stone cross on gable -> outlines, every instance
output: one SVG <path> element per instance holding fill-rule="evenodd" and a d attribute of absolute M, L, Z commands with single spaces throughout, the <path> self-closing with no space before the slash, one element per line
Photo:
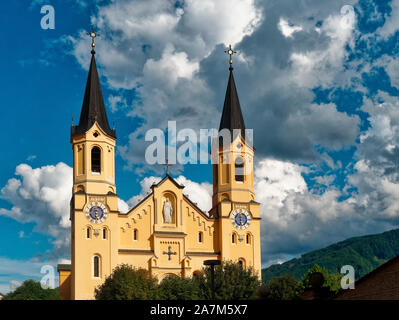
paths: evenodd
<path fill-rule="evenodd" d="M 173 165 L 169 163 L 168 159 L 166 159 L 166 163 L 164 164 L 166 168 L 166 175 L 169 175 L 169 167 Z"/>
<path fill-rule="evenodd" d="M 177 255 L 177 254 L 176 252 L 172 252 L 171 250 L 171 246 L 168 247 L 168 252 L 163 251 L 165 252 L 163 252 L 164 255 L 168 255 L 168 260 L 171 260 L 171 255 Z"/>

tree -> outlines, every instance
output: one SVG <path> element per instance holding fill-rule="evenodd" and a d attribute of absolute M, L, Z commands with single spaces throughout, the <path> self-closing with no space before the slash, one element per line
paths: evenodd
<path fill-rule="evenodd" d="M 252 299 L 256 298 L 257 293 L 257 289 L 261 286 L 261 282 L 258 277 L 254 272 L 253 268 L 244 268 L 241 264 L 230 261 L 225 261 L 220 265 L 215 267 L 215 298 L 218 300 L 231 300 Z M 194 277 L 193 280 L 198 283 L 201 293 L 203 299 L 212 299 L 211 273 L 210 268 L 203 269 L 202 274 Z"/>
<path fill-rule="evenodd" d="M 324 267 L 320 267 L 319 265 L 315 264 L 312 268 L 308 270 L 308 273 L 303 276 L 301 280 L 302 291 L 303 290 L 311 288 L 311 286 L 309 282 L 309 278 L 312 273 L 320 272 L 323 275 L 324 279 L 324 283 L 321 287 L 327 288 L 333 293 L 337 293 L 341 290 L 341 286 L 340 282 L 343 275 L 341 274 L 329 274 L 328 270 Z"/>
<path fill-rule="evenodd" d="M 290 275 L 283 275 L 279 277 L 271 279 L 267 285 L 263 285 L 258 291 L 259 297 L 263 299 L 278 300 L 292 300 L 297 299 L 300 291 L 301 287 L 300 283 L 293 277 L 295 276 L 288 274 Z"/>
<path fill-rule="evenodd" d="M 146 269 L 137 269 L 127 264 L 121 264 L 115 268 L 110 276 L 106 278 L 106 279 L 102 285 L 95 289 L 95 298 L 98 300 L 149 300 L 158 298 L 157 289 L 157 279 L 152 277 Z"/>
<path fill-rule="evenodd" d="M 7 294 L 3 297 L 3 300 L 62 300 L 61 296 L 60 296 L 58 288 L 56 289 L 42 289 L 40 282 L 32 280 L 27 280 L 14 291 Z"/>
<path fill-rule="evenodd" d="M 191 278 L 184 278 L 176 276 L 170 276 L 163 279 L 158 288 L 159 292 L 159 298 L 165 300 L 196 300 L 201 299 L 202 296 L 200 290 L 198 283 L 195 279 Z"/>

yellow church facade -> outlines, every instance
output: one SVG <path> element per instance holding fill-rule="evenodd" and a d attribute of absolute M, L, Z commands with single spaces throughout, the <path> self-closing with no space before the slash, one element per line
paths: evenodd
<path fill-rule="evenodd" d="M 94 299 L 95 288 L 102 284 L 116 266 L 122 264 L 128 264 L 134 267 L 147 269 L 152 275 L 160 280 L 169 275 L 188 277 L 201 271 L 205 260 L 231 260 L 240 262 L 245 268 L 252 267 L 260 277 L 261 265 L 259 204 L 255 200 L 253 180 L 253 167 L 254 149 L 245 142 L 245 128 L 231 66 L 225 101 L 219 130 L 237 131 L 241 134 L 232 137 L 226 147 L 220 146 L 217 150 L 218 163 L 213 164 L 213 186 L 212 209 L 208 212 L 204 212 L 184 194 L 184 188 L 167 173 L 161 181 L 153 184 L 147 196 L 126 213 L 119 212 L 117 191 L 115 183 L 115 158 L 116 132 L 109 126 L 101 91 L 93 48 L 90 68 L 79 123 L 71 128 L 71 142 L 73 153 L 73 189 L 70 207 L 71 233 L 71 265 L 59 265 L 60 291 L 64 299 Z"/>

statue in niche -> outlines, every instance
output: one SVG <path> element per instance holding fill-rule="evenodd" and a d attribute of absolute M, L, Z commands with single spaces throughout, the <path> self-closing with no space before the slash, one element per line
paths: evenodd
<path fill-rule="evenodd" d="M 167 198 L 164 204 L 163 212 L 164 218 L 165 223 L 171 224 L 173 210 L 172 206 L 168 198 Z"/>

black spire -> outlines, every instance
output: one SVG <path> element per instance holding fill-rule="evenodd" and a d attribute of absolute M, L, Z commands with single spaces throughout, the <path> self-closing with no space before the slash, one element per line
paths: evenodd
<path fill-rule="evenodd" d="M 96 64 L 94 46 L 91 52 L 92 56 L 86 86 L 81 112 L 80 118 L 78 126 L 72 126 L 71 131 L 72 135 L 84 133 L 90 129 L 96 121 L 105 133 L 115 138 L 116 138 L 115 130 L 111 129 L 109 125 L 105 108 L 98 74 Z"/>
<path fill-rule="evenodd" d="M 219 132 L 223 129 L 230 129 L 232 139 L 234 140 L 233 129 L 240 129 L 242 137 L 245 138 L 245 126 L 243 117 L 238 96 L 233 74 L 233 68 L 230 64 L 230 72 L 229 79 L 227 87 L 223 110 L 221 119 L 220 123 Z"/>

